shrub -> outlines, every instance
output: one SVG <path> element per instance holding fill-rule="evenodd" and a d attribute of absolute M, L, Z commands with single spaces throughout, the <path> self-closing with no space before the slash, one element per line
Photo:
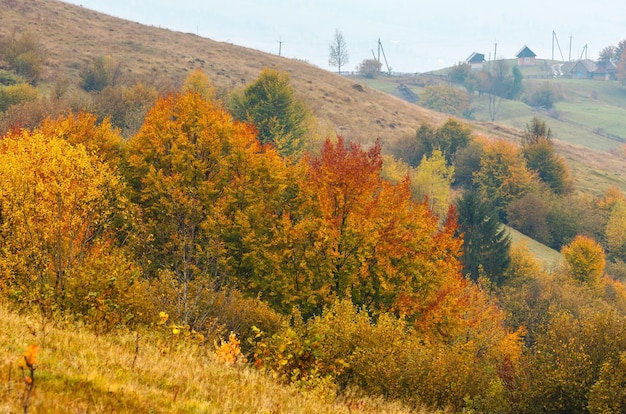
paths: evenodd
<path fill-rule="evenodd" d="M 7 86 L 0 88 L 0 112 L 6 112 L 9 107 L 25 102 L 33 101 L 37 99 L 38 93 L 37 89 L 26 83 Z"/>
<path fill-rule="evenodd" d="M 357 67 L 358 72 L 363 76 L 367 78 L 376 78 L 380 73 L 382 65 L 378 60 L 374 59 L 366 59 Z"/>
<path fill-rule="evenodd" d="M 626 411 L 626 352 L 620 353 L 618 361 L 607 361 L 601 367 L 599 379 L 590 389 L 589 398 L 588 409 L 590 413 L 618 413 Z"/>
<path fill-rule="evenodd" d="M 129 259 L 124 251 L 107 243 L 101 243 L 85 261 L 81 266 L 72 269 L 68 276 L 62 303 L 64 309 L 84 321 L 89 327 L 97 332 L 107 332 L 122 326 L 134 326 L 140 324 L 147 324 L 153 321 L 156 310 L 148 297 L 147 281 L 142 278 L 141 269 Z"/>
<path fill-rule="evenodd" d="M 7 86 L 16 84 L 20 82 L 19 78 L 15 74 L 3 69 L 0 69 L 0 85 L 4 85 Z"/>
<path fill-rule="evenodd" d="M 522 99 L 526 104 L 533 107 L 539 107 L 546 110 L 549 110 L 553 108 L 554 104 L 559 98 L 559 94 L 552 86 L 551 82 L 546 82 L 541 85 L 541 87 L 532 91 L 526 96 Z"/>
<path fill-rule="evenodd" d="M 199 278 L 186 286 L 186 291 L 183 291 L 183 286 L 169 274 L 163 273 L 160 279 L 150 281 L 149 292 L 150 297 L 156 309 L 171 315 L 174 323 L 186 325 L 195 331 L 204 334 L 208 341 L 216 340 L 232 332 L 237 334 L 242 340 L 241 344 L 244 354 L 251 351 L 249 339 L 255 335 L 252 327 L 256 327 L 270 336 L 278 332 L 283 324 L 283 317 L 272 310 L 268 305 L 257 298 L 246 298 L 238 291 L 234 289 L 217 289 L 213 282 Z M 186 304 L 180 299 L 182 294 L 187 294 Z"/>
<path fill-rule="evenodd" d="M 22 77 L 32 84 L 36 84 L 42 76 L 44 64 L 47 58 L 47 52 L 43 46 L 39 43 L 35 35 L 30 32 L 26 32 L 20 38 L 12 37 L 0 44 L 0 50 L 4 55 L 5 58 L 16 74 Z"/>
<path fill-rule="evenodd" d="M 111 57 L 107 56 L 107 57 L 100 56 L 100 57 L 95 58 L 88 64 L 83 67 L 79 74 L 81 81 L 80 85 L 86 92 L 97 92 L 101 91 L 108 86 L 112 86 L 119 75 L 119 65 L 114 63 Z"/>
<path fill-rule="evenodd" d="M 420 103 L 423 107 L 437 111 L 457 116 L 462 116 L 468 112 L 470 108 L 469 98 L 467 92 L 459 88 L 448 85 L 435 85 L 425 87 L 420 98 Z"/>
<path fill-rule="evenodd" d="M 358 388 L 369 395 L 398 399 L 416 407 L 426 405 L 439 408 L 452 407 L 457 410 L 470 408 L 492 412 L 504 411 L 506 406 L 506 382 L 497 374 L 506 371 L 505 366 L 495 361 L 518 353 L 508 349 L 501 337 L 497 340 L 491 335 L 497 331 L 491 330 L 488 342 L 468 331 L 458 340 L 450 338 L 448 343 L 428 340 L 421 336 L 403 320 L 386 313 L 374 319 L 364 310 L 359 310 L 348 300 L 336 302 L 320 316 L 284 328 L 272 338 L 261 336 L 256 341 L 255 366 L 264 368 L 285 381 L 314 382 L 323 379 L 326 387 L 335 382 L 342 390 Z"/>

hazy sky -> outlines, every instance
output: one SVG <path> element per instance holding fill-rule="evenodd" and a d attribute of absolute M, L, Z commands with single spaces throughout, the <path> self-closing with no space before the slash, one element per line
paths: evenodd
<path fill-rule="evenodd" d="M 626 38 L 626 2 L 622 0 L 605 0 L 601 2 L 552 0 L 501 1 L 489 0 L 386 0 L 157 0 L 71 0 L 69 2 L 125 19 L 184 32 L 192 32 L 211 39 L 249 47 L 278 55 L 280 40 L 282 56 L 305 60 L 322 68 L 332 70 L 328 64 L 329 50 L 336 29 L 341 31 L 347 44 L 350 62 L 342 69 L 351 70 L 377 52 L 380 39 L 389 65 L 394 72 L 423 72 L 449 66 L 466 59 L 472 52 L 484 53 L 486 57 L 512 58 L 525 44 L 541 58 L 552 58 L 554 30 L 559 47 L 554 42 L 554 57 L 563 59 L 586 57 L 596 59 L 601 49 Z"/>

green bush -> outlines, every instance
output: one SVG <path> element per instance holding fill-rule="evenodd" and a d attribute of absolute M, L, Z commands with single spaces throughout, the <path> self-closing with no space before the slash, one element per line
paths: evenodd
<path fill-rule="evenodd" d="M 88 64 L 83 67 L 79 74 L 81 80 L 80 85 L 86 92 L 97 92 L 101 91 L 107 87 L 113 85 L 118 75 L 119 70 L 119 66 L 114 63 L 110 57 L 105 57 L 102 56 L 95 58 Z"/>
<path fill-rule="evenodd" d="M 6 112 L 10 106 L 22 103 L 36 100 L 38 96 L 38 90 L 26 83 L 21 83 L 0 88 L 0 112 Z"/>
<path fill-rule="evenodd" d="M 8 86 L 20 83 L 19 77 L 15 74 L 6 70 L 2 69 L 0 69 L 0 85 Z"/>

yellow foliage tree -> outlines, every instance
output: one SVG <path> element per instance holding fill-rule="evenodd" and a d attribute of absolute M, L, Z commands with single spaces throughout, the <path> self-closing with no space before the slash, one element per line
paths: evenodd
<path fill-rule="evenodd" d="M 480 160 L 480 170 L 474 173 L 474 182 L 478 187 L 481 194 L 485 199 L 489 200 L 498 211 L 503 219 L 504 211 L 510 202 L 520 198 L 530 190 L 535 177 L 526 167 L 526 162 L 520 151 L 513 144 L 500 140 L 486 142 L 483 148 L 483 153 Z"/>
<path fill-rule="evenodd" d="M 619 199 L 614 202 L 610 211 L 610 215 L 607 223 L 605 232 L 608 248 L 611 252 L 619 250 L 626 242 L 626 201 Z"/>
<path fill-rule="evenodd" d="M 427 199 L 429 206 L 437 216 L 444 218 L 447 213 L 450 203 L 449 197 L 450 193 L 450 186 L 454 177 L 454 166 L 448 165 L 446 159 L 441 150 L 433 150 L 431 157 L 424 156 L 413 177 L 417 191 L 417 196 L 418 200 L 422 200 Z"/>
<path fill-rule="evenodd" d="M 599 283 L 604 273 L 605 265 L 605 254 L 602 246 L 589 237 L 578 235 L 570 244 L 563 247 L 561 251 L 566 261 L 569 274 L 576 280 L 594 285 Z"/>
<path fill-rule="evenodd" d="M 0 227 L 0 238 L 3 248 L 0 254 L 0 268 L 3 276 L 14 293 L 27 295 L 37 288 L 51 290 L 57 299 L 62 294 L 67 284 L 67 278 L 73 268 L 80 266 L 88 255 L 93 242 L 108 231 L 123 203 L 123 184 L 120 178 L 110 166 L 89 152 L 83 144 L 72 145 L 68 140 L 49 135 L 41 131 L 24 131 L 6 136 L 0 144 L 0 209 L 2 213 Z"/>

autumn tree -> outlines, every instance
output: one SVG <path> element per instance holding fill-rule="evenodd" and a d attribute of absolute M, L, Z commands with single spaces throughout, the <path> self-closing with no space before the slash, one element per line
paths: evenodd
<path fill-rule="evenodd" d="M 440 150 L 435 150 L 430 157 L 424 156 L 413 177 L 416 190 L 416 198 L 419 200 L 427 200 L 429 206 L 434 213 L 443 219 L 447 214 L 449 206 L 450 187 L 454 174 L 454 167 L 447 164 L 446 160 Z"/>
<path fill-rule="evenodd" d="M 523 146 L 522 151 L 527 163 L 527 167 L 531 170 L 536 172 L 539 178 L 551 188 L 554 193 L 559 194 L 564 194 L 572 189 L 572 181 L 569 170 L 563 158 L 556 153 L 551 137 L 551 130 L 547 126 L 546 122 L 536 117 L 531 120 L 531 123 L 526 125 L 526 129 L 522 141 Z"/>
<path fill-rule="evenodd" d="M 476 281 L 484 275 L 498 285 L 502 283 L 504 272 L 510 261 L 510 238 L 508 232 L 499 220 L 497 212 L 488 201 L 482 199 L 478 193 L 473 191 L 466 191 L 456 204 L 459 217 L 457 231 L 463 238 L 463 254 L 462 258 L 465 273 L 472 280 Z"/>
<path fill-rule="evenodd" d="M 237 119 L 251 123 L 257 128 L 258 138 L 262 144 L 270 144 L 276 147 L 280 154 L 293 159 L 297 159 L 302 156 L 309 131 L 313 121 L 312 113 L 303 100 L 297 97 L 295 89 L 291 85 L 288 73 L 270 69 L 265 69 L 254 83 L 245 88 L 242 94 L 233 94 L 231 101 L 231 110 Z"/>
<path fill-rule="evenodd" d="M 605 232 L 608 250 L 612 257 L 617 257 L 623 260 L 626 256 L 626 202 L 623 200 L 618 200 L 610 207 L 610 213 Z"/>
<path fill-rule="evenodd" d="M 528 371 L 530 383 L 523 398 L 527 400 L 527 406 L 518 408 L 518 412 L 561 412 L 576 413 L 593 412 L 620 412 L 618 411 L 594 411 L 597 409 L 620 406 L 623 394 L 616 390 L 622 375 L 616 371 L 612 373 L 606 372 L 609 366 L 617 368 L 620 356 L 625 350 L 624 336 L 626 329 L 623 318 L 613 310 L 598 304 L 603 310 L 591 308 L 578 309 L 576 313 L 554 309 L 549 310 L 550 320 L 537 337 L 537 341 L 531 350 L 532 357 Z M 601 400 L 609 390 L 618 392 L 611 395 L 610 400 Z"/>
<path fill-rule="evenodd" d="M 335 144 L 327 139 L 319 158 L 311 158 L 303 188 L 312 197 L 309 217 L 305 217 L 298 223 L 298 239 L 293 240 L 291 250 L 299 264 L 291 283 L 297 283 L 301 308 L 310 309 L 313 304 L 318 304 L 316 310 L 334 298 L 350 298 L 356 305 L 365 305 L 374 310 L 395 310 L 425 321 L 438 318 L 435 314 L 450 311 L 446 304 L 456 296 L 451 290 L 447 295 L 443 290 L 447 282 L 462 289 L 458 271 L 460 266 L 457 256 L 461 242 L 454 238 L 455 221 L 449 219 L 440 229 L 438 218 L 432 214 L 426 204 L 413 202 L 408 179 L 394 185 L 381 179 L 382 158 L 379 144 L 366 151 L 356 144 L 346 145 L 340 136 Z"/>
<path fill-rule="evenodd" d="M 251 126 L 236 121 L 218 102 L 204 99 L 199 91 L 188 91 L 160 99 L 147 116 L 144 126 L 127 144 L 126 174 L 135 191 L 133 199 L 140 211 L 140 221 L 137 230 L 142 240 L 136 247 L 137 254 L 149 276 L 174 286 L 175 296 L 168 305 L 180 320 L 202 330 L 206 319 L 206 297 L 215 286 L 234 285 L 251 294 L 272 291 L 268 273 L 273 275 L 282 254 L 272 243 L 281 243 L 284 239 L 274 232 L 281 228 L 279 218 L 288 203 L 283 197 L 288 187 L 286 165 L 274 149 L 261 146 Z"/>
<path fill-rule="evenodd" d="M 201 69 L 197 69 L 189 75 L 185 80 L 183 86 L 183 91 L 186 92 L 198 93 L 203 99 L 207 100 L 211 100 L 215 98 L 215 89 L 209 80 L 207 76 L 203 73 Z"/>
<path fill-rule="evenodd" d="M 463 90 L 453 86 L 445 84 L 440 85 L 426 86 L 420 96 L 420 105 L 426 108 L 460 117 L 468 117 L 470 108 L 469 99 L 467 93 Z"/>
<path fill-rule="evenodd" d="M 76 271 L 92 253 L 92 245 L 99 240 L 110 238 L 120 223 L 118 218 L 126 208 L 123 182 L 117 171 L 99 156 L 89 152 L 85 145 L 72 143 L 70 138 L 49 133 L 51 128 L 43 130 L 24 131 L 5 136 L 0 147 L 0 210 L 2 214 L 0 233 L 3 249 L 0 260 L 3 275 L 15 294 L 28 301 L 39 301 L 40 305 L 48 300 L 59 301 L 66 295 L 71 295 L 68 285 L 68 278 L 78 277 Z"/>
<path fill-rule="evenodd" d="M 335 34 L 329 46 L 329 65 L 338 68 L 338 73 L 341 74 L 341 67 L 347 65 L 349 61 L 349 56 L 346 42 L 342 33 L 339 29 L 336 29 Z"/>
<path fill-rule="evenodd" d="M 590 413 L 616 413 L 626 411 L 626 351 L 621 351 L 618 358 L 609 359 L 602 365 L 598 379 L 590 389 L 589 395 L 588 408 Z"/>
<path fill-rule="evenodd" d="M 373 59 L 365 59 L 360 64 L 357 69 L 359 73 L 363 76 L 367 78 L 376 78 L 380 74 L 382 65 L 379 60 Z"/>
<path fill-rule="evenodd" d="M 99 121 L 96 115 L 85 112 L 79 112 L 79 113 L 62 116 L 56 119 L 46 119 L 42 124 L 40 129 L 45 135 L 65 140 L 74 146 L 83 146 L 89 155 L 105 162 L 113 167 L 119 166 L 122 158 L 122 138 L 112 124 L 109 119 Z"/>
<path fill-rule="evenodd" d="M 510 202 L 520 198 L 532 189 L 535 184 L 534 175 L 527 169 L 524 157 L 516 147 L 504 141 L 499 140 L 486 143 L 484 147 L 480 162 L 480 170 L 474 174 L 474 182 L 483 198 L 491 202 L 502 220 L 506 220 L 506 208 Z"/>
<path fill-rule="evenodd" d="M 591 285 L 597 285 L 604 273 L 605 265 L 605 255 L 603 247 L 592 239 L 585 236 L 578 236 L 568 245 L 563 247 L 561 251 L 566 261 L 569 274 L 576 280 L 587 283 Z"/>
<path fill-rule="evenodd" d="M 143 242 L 136 247 L 138 256 L 150 277 L 170 279 L 177 287 L 178 300 L 177 317 L 187 323 L 196 323 L 192 297 L 199 292 L 192 289 L 194 280 L 202 277 L 204 290 L 210 284 L 209 280 L 220 276 L 220 255 L 222 244 L 218 237 L 216 219 L 221 214 L 215 201 L 228 180 L 223 176 L 226 170 L 226 155 L 231 147 L 231 140 L 234 135 L 246 135 L 249 131 L 242 125 L 235 125 L 228 114 L 212 102 L 203 100 L 199 93 L 189 93 L 159 99 L 154 107 L 148 114 L 141 130 L 127 142 L 126 175 L 135 190 L 133 200 L 141 209 L 141 223 L 137 230 Z"/>

